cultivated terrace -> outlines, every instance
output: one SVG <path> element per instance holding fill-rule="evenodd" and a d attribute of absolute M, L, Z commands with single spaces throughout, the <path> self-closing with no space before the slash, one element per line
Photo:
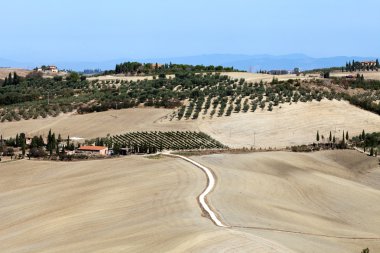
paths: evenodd
<path fill-rule="evenodd" d="M 73 72 L 66 77 L 43 78 L 37 73 L 33 72 L 25 78 L 21 78 L 15 73 L 0 83 L 0 121 L 16 121 L 58 116 L 61 113 L 76 112 L 80 114 L 116 109 L 139 107 L 176 108 L 176 112 L 172 114 L 171 120 L 196 119 L 201 115 L 212 117 L 229 116 L 234 113 L 246 113 L 261 110 L 272 111 L 274 107 L 279 107 L 285 103 L 291 104 L 300 102 L 317 101 L 324 99 L 344 99 L 355 105 L 367 110 L 380 114 L 380 81 L 366 80 L 360 75 L 353 79 L 339 78 L 332 78 L 320 79 L 279 81 L 275 78 L 270 82 L 248 82 L 243 79 L 234 79 L 217 72 L 208 72 L 196 73 L 197 67 L 181 71 L 177 69 L 174 75 L 169 75 L 174 69 L 162 70 L 160 75 L 148 80 L 129 81 L 125 80 L 96 80 L 88 81 L 85 77 Z M 117 69 L 123 69 L 120 65 Z"/>

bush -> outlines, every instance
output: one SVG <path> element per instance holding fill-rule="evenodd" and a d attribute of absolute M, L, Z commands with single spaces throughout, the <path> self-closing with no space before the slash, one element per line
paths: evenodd
<path fill-rule="evenodd" d="M 4 156 L 13 156 L 14 154 L 14 148 L 10 147 L 8 147 L 4 150 L 3 155 Z"/>
<path fill-rule="evenodd" d="M 44 149 L 42 148 L 31 148 L 29 152 L 30 157 L 41 158 L 46 156 L 46 153 Z"/>

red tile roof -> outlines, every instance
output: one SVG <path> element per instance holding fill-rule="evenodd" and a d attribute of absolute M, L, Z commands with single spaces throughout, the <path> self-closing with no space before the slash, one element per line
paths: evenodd
<path fill-rule="evenodd" d="M 100 151 L 106 149 L 107 149 L 107 147 L 101 146 L 82 146 L 77 150 L 88 151 Z"/>

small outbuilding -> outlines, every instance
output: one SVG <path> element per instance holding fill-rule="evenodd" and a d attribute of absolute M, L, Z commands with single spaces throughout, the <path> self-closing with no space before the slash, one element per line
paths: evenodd
<path fill-rule="evenodd" d="M 82 146 L 77 149 L 78 154 L 79 153 L 83 153 L 90 154 L 101 155 L 105 156 L 108 155 L 108 148 L 103 146 Z"/>

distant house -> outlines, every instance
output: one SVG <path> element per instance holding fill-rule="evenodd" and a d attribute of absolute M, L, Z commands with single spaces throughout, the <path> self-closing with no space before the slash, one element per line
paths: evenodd
<path fill-rule="evenodd" d="M 97 155 L 101 155 L 105 156 L 108 155 L 108 148 L 103 146 L 81 146 L 81 147 L 77 149 L 77 153 L 93 154 Z"/>
<path fill-rule="evenodd" d="M 55 66 L 48 66 L 46 71 L 52 73 L 58 73 L 58 68 Z"/>
<path fill-rule="evenodd" d="M 376 67 L 376 61 L 364 61 L 359 63 L 362 65 L 360 66 L 365 67 Z"/>
<path fill-rule="evenodd" d="M 41 67 L 40 67 L 36 69 L 38 72 L 51 73 L 58 73 L 59 71 L 57 67 L 55 66 L 43 66 Z"/>

